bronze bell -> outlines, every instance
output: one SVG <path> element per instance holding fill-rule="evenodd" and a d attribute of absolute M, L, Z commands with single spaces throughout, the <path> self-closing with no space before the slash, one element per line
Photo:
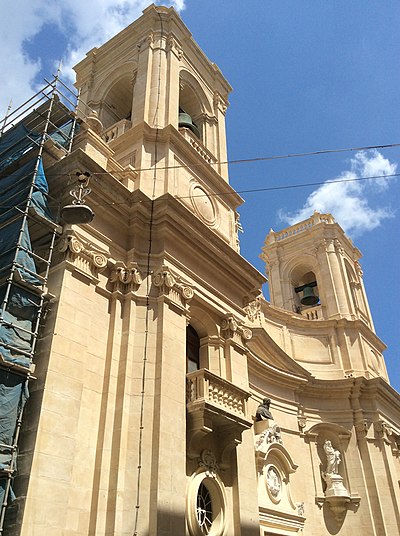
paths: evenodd
<path fill-rule="evenodd" d="M 314 294 L 312 286 L 305 285 L 303 289 L 303 296 L 300 301 L 302 305 L 309 306 L 313 306 L 318 304 L 319 298 L 319 297 Z"/>
<path fill-rule="evenodd" d="M 183 111 L 179 111 L 178 122 L 178 127 L 181 128 L 187 128 L 191 130 L 199 139 L 200 137 L 200 133 L 198 128 L 193 122 L 191 116 L 187 113 Z"/>

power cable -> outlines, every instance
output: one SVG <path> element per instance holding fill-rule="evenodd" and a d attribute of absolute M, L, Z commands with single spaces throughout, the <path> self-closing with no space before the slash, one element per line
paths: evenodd
<path fill-rule="evenodd" d="M 304 157 L 347 152 L 365 151 L 377 149 L 387 149 L 400 147 L 400 143 L 393 143 L 395 144 L 378 145 L 332 149 L 325 149 L 313 151 L 296 153 L 291 153 L 279 155 L 269 155 L 265 156 L 239 159 L 235 159 L 223 161 L 207 162 L 205 161 L 197 164 L 183 165 L 185 164 L 170 166 L 158 167 L 159 171 L 164 170 L 186 168 L 190 168 L 231 164 L 251 163 L 276 160 Z M 144 171 L 150 171 L 154 168 L 150 167 L 151 168 L 140 168 L 133 170 L 137 172 Z M 132 173 L 132 170 L 121 170 L 114 174 L 125 173 Z M 92 175 L 105 175 L 110 174 L 107 172 L 100 172 L 96 173 L 92 173 Z"/>

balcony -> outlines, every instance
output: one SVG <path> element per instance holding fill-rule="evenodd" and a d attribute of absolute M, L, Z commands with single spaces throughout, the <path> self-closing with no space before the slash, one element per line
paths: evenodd
<path fill-rule="evenodd" d="M 218 435 L 218 442 L 222 449 L 222 458 L 228 459 L 231 450 L 241 442 L 241 435 L 243 431 L 250 428 L 253 423 L 247 416 L 247 401 L 250 395 L 248 392 L 217 376 L 206 369 L 200 370 L 187 374 L 187 392 L 188 448 L 189 456 L 197 457 L 201 450 L 201 440 L 207 435 L 211 433 Z"/>

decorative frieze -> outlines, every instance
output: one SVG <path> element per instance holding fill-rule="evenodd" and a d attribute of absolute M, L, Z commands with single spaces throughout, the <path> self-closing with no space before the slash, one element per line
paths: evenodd
<path fill-rule="evenodd" d="M 90 243 L 81 238 L 78 239 L 74 234 L 68 234 L 62 236 L 58 242 L 56 252 L 64 255 L 65 260 L 73 265 L 76 270 L 89 277 L 97 280 L 97 275 L 107 267 L 108 260 L 105 254 L 96 250 L 94 246 Z"/>
<path fill-rule="evenodd" d="M 164 296 L 170 302 L 181 308 L 186 309 L 187 302 L 193 298 L 194 294 L 193 288 L 182 281 L 180 277 L 174 274 L 168 266 L 163 265 L 160 269 L 153 274 L 153 285 L 159 289 L 160 295 Z"/>
<path fill-rule="evenodd" d="M 252 331 L 237 320 L 231 313 L 222 318 L 221 323 L 221 331 L 225 339 L 230 339 L 238 344 L 243 345 L 248 340 L 252 339 Z"/>

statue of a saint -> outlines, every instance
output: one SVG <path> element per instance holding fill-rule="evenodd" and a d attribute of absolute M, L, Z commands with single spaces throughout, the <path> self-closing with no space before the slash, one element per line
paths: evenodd
<path fill-rule="evenodd" d="M 258 407 L 256 411 L 256 421 L 261 421 L 269 419 L 273 420 L 273 417 L 269 410 L 271 402 L 270 398 L 265 398 L 262 403 Z"/>
<path fill-rule="evenodd" d="M 339 451 L 333 448 L 330 440 L 325 440 L 324 447 L 323 446 L 326 456 L 327 460 L 327 464 L 325 472 L 327 474 L 338 474 L 338 467 L 341 461 L 341 456 Z"/>

